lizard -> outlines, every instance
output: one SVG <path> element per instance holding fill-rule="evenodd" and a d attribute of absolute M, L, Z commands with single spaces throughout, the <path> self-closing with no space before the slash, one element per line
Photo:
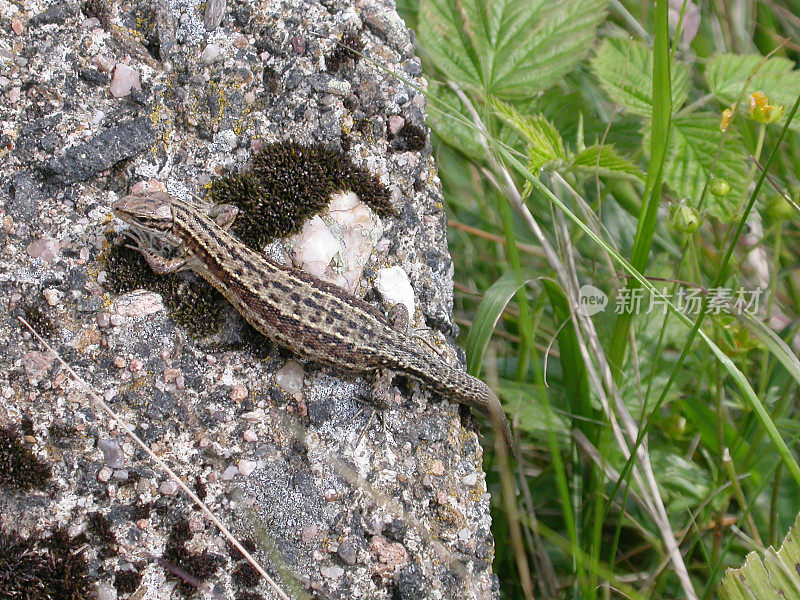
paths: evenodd
<path fill-rule="evenodd" d="M 229 232 L 238 212 L 234 205 L 213 205 L 205 211 L 166 192 L 157 191 L 124 196 L 112 204 L 113 214 L 130 227 L 125 232 L 135 244 L 129 247 L 140 252 L 152 270 L 160 274 L 191 270 L 214 286 L 258 332 L 304 360 L 359 373 L 374 373 L 373 393 L 377 402 L 386 406 L 388 401 L 381 402 L 380 392 L 387 394 L 393 375 L 402 372 L 448 400 L 479 409 L 487 415 L 493 426 L 503 437 L 507 450 L 516 458 L 516 447 L 507 417 L 497 396 L 487 384 L 434 353 L 422 350 L 404 331 L 398 321 L 408 321 L 407 311 L 401 307 L 400 319 L 391 320 L 373 305 L 341 288 L 299 268 L 285 266 L 248 247 Z M 167 258 L 156 245 L 178 250 L 176 256 Z"/>

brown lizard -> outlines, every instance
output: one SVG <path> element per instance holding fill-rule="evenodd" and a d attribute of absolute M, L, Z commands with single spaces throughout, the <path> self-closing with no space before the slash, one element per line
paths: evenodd
<path fill-rule="evenodd" d="M 112 208 L 117 217 L 132 227 L 127 232 L 152 269 L 159 274 L 191 269 L 212 284 L 257 331 L 306 360 L 342 368 L 350 371 L 375 373 L 374 398 L 378 403 L 387 394 L 393 371 L 407 374 L 445 398 L 483 411 L 502 435 L 511 454 L 516 457 L 516 450 L 509 424 L 499 399 L 488 385 L 433 353 L 422 350 L 378 309 L 341 288 L 300 269 L 284 266 L 249 248 L 227 231 L 238 213 L 231 205 L 215 205 L 207 213 L 164 192 L 125 196 L 114 203 Z M 153 238 L 179 250 L 180 257 L 168 259 L 155 250 Z"/>

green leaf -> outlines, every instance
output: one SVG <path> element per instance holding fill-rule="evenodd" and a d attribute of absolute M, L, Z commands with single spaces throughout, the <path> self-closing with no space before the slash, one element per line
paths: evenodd
<path fill-rule="evenodd" d="M 542 285 L 549 298 L 557 325 L 560 359 L 565 396 L 568 400 L 573 414 L 580 418 L 572 424 L 582 431 L 593 444 L 597 442 L 598 427 L 596 423 L 601 422 L 601 418 L 592 406 L 589 380 L 575 329 L 571 322 L 573 317 L 570 304 L 562 288 L 553 280 L 541 278 Z"/>
<path fill-rule="evenodd" d="M 729 222 L 735 216 L 736 204 L 742 196 L 746 182 L 747 165 L 744 160 L 745 153 L 737 139 L 729 132 L 725 140 L 725 144 L 717 154 L 723 135 L 719 128 L 719 117 L 710 113 L 694 113 L 690 115 L 677 117 L 672 120 L 664 174 L 666 182 L 682 197 L 688 198 L 691 205 L 696 206 L 700 199 L 707 180 L 712 176 L 726 180 L 732 189 L 726 197 L 718 197 L 708 194 L 705 205 L 710 214 L 725 222 Z"/>
<path fill-rule="evenodd" d="M 770 104 L 781 105 L 789 108 L 800 93 L 800 72 L 794 70 L 794 62 L 786 58 L 777 56 L 766 59 L 759 55 L 741 55 L 724 54 L 713 57 L 706 67 L 705 76 L 711 91 L 719 100 L 729 105 L 741 99 L 746 106 L 746 95 L 759 90 L 766 94 Z M 800 130 L 800 122 L 794 121 L 790 127 Z M 745 89 L 744 96 L 740 99 L 740 93 Z"/>
<path fill-rule="evenodd" d="M 561 136 L 553 124 L 541 115 L 521 115 L 513 106 L 493 98 L 492 103 L 496 115 L 514 127 L 527 143 L 530 172 L 537 176 L 542 168 L 550 163 L 564 164 L 568 158 Z"/>
<path fill-rule="evenodd" d="M 455 148 L 477 162 L 481 162 L 485 156 L 485 151 L 481 141 L 481 136 L 476 127 L 469 125 L 472 121 L 471 117 L 467 116 L 460 99 L 453 91 L 441 85 L 431 82 L 428 88 L 428 113 L 427 122 L 435 134 L 447 144 Z"/>
<path fill-rule="evenodd" d="M 800 574 L 798 574 L 797 565 L 800 560 L 800 518 L 799 516 L 777 552 L 770 547 L 763 552 L 751 552 L 746 558 L 744 565 L 739 569 L 729 569 L 719 588 L 720 600 L 781 600 L 800 597 Z"/>
<path fill-rule="evenodd" d="M 501 379 L 499 385 L 499 391 L 510 414 L 514 414 L 517 428 L 531 435 L 540 440 L 546 440 L 549 434 L 554 434 L 559 447 L 565 448 L 569 447 L 573 422 L 561 411 L 557 412 L 547 407 L 544 403 L 531 401 L 539 396 L 539 390 L 533 385 L 510 380 Z"/>
<path fill-rule="evenodd" d="M 506 99 L 529 98 L 555 84 L 585 56 L 594 41 L 597 27 L 605 18 L 607 0 L 577 0 L 569 2 L 553 2 L 542 0 L 421 0 L 419 8 L 418 36 L 423 49 L 445 76 L 461 85 L 481 89 L 488 94 Z"/>
<path fill-rule="evenodd" d="M 484 353 L 499 318 L 508 303 L 518 290 L 531 281 L 536 280 L 541 276 L 539 272 L 532 270 L 524 270 L 519 273 L 506 273 L 487 289 L 476 313 L 466 344 L 466 351 L 468 358 L 468 373 L 477 374 L 483 361 Z"/>
<path fill-rule="evenodd" d="M 644 175 L 637 166 L 619 154 L 612 145 L 596 145 L 584 149 L 574 156 L 571 165 L 574 170 L 584 174 L 644 180 Z"/>
<path fill-rule="evenodd" d="M 626 110 L 632 113 L 647 117 L 652 114 L 653 78 L 653 51 L 641 42 L 619 38 L 607 38 L 601 45 L 591 63 L 593 71 L 605 92 L 613 102 L 618 103 Z M 672 112 L 677 111 L 687 99 L 690 85 L 690 70 L 684 63 L 673 62 L 671 66 L 671 84 Z"/>

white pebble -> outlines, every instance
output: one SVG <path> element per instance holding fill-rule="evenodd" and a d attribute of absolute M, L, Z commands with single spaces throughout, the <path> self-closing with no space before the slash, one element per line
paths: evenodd
<path fill-rule="evenodd" d="M 132 89 L 141 89 L 140 78 L 139 71 L 122 63 L 117 63 L 114 70 L 114 75 L 109 88 L 112 95 L 117 98 L 126 96 L 130 94 Z"/>
<path fill-rule="evenodd" d="M 238 465 L 238 469 L 239 473 L 245 477 L 247 477 L 253 473 L 258 467 L 258 463 L 254 461 L 244 459 L 239 461 Z"/>
<path fill-rule="evenodd" d="M 289 394 L 295 394 L 302 390 L 304 378 L 304 369 L 297 361 L 289 360 L 275 373 L 276 382 L 281 388 Z"/>
<path fill-rule="evenodd" d="M 209 65 L 213 64 L 219 57 L 221 53 L 221 48 L 217 45 L 212 43 L 207 45 L 199 57 L 204 64 Z"/>
<path fill-rule="evenodd" d="M 387 305 L 401 304 L 405 306 L 409 316 L 409 320 L 412 321 L 415 309 L 414 291 L 410 283 L 408 276 L 404 270 L 398 266 L 378 270 L 375 284 L 377 289 L 386 301 Z"/>

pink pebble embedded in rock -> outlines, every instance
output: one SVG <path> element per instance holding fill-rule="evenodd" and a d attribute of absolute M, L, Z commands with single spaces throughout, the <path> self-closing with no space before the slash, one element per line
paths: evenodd
<path fill-rule="evenodd" d="M 100 71 L 106 73 L 111 72 L 115 65 L 115 61 L 111 58 L 107 56 L 102 54 L 98 54 L 94 59 L 95 64 Z"/>
<path fill-rule="evenodd" d="M 13 18 L 11 22 L 11 28 L 16 35 L 21 35 L 24 30 L 24 26 L 22 21 L 18 18 Z"/>
<path fill-rule="evenodd" d="M 258 440 L 258 436 L 257 436 L 256 432 L 251 429 L 246 430 L 242 433 L 244 441 L 250 442 L 254 442 Z"/>
<path fill-rule="evenodd" d="M 160 493 L 167 496 L 175 495 L 178 490 L 178 484 L 171 480 L 168 480 L 161 483 L 159 487 Z"/>
<path fill-rule="evenodd" d="M 301 540 L 303 543 L 307 543 L 316 536 L 318 532 L 318 528 L 314 525 L 311 525 L 304 528 L 301 533 Z"/>
<path fill-rule="evenodd" d="M 239 473 L 245 477 L 249 477 L 258 467 L 258 463 L 254 461 L 248 460 L 239 460 L 238 467 Z"/>
<path fill-rule="evenodd" d="M 110 91 L 113 96 L 118 98 L 126 96 L 130 94 L 132 89 L 141 89 L 139 72 L 135 69 L 123 63 L 117 63 L 114 70 L 114 75 L 110 85 Z"/>
<path fill-rule="evenodd" d="M 141 317 L 156 313 L 163 310 L 164 306 L 160 295 L 153 292 L 145 291 L 136 291 L 129 293 L 120 295 L 114 301 L 114 307 L 116 314 L 111 316 L 111 325 L 122 324 L 114 322 L 114 317 Z"/>
<path fill-rule="evenodd" d="M 48 288 L 43 291 L 42 294 L 49 306 L 57 306 L 60 302 L 62 294 L 59 290 L 52 288 Z"/>
<path fill-rule="evenodd" d="M 238 384 L 232 387 L 231 391 L 229 396 L 231 400 L 238 403 L 245 399 L 248 395 L 248 391 L 246 387 Z"/>
<path fill-rule="evenodd" d="M 404 565 L 408 562 L 408 555 L 406 550 L 402 544 L 396 542 L 392 542 L 381 536 L 375 536 L 370 543 L 370 555 L 374 562 L 371 566 L 373 573 L 382 576 L 390 576 L 400 567 Z"/>
<path fill-rule="evenodd" d="M 22 359 L 23 368 L 30 384 L 34 386 L 47 376 L 52 366 L 54 360 L 51 354 L 47 352 L 32 351 L 25 354 Z"/>
<path fill-rule="evenodd" d="M 15 86 L 10 89 L 7 93 L 7 97 L 12 104 L 16 104 L 20 100 L 21 94 L 21 87 Z"/>
<path fill-rule="evenodd" d="M 388 119 L 388 128 L 391 135 L 397 135 L 402 128 L 403 128 L 405 124 L 405 120 L 402 116 L 398 115 L 390 115 Z"/>
<path fill-rule="evenodd" d="M 59 241 L 52 238 L 46 237 L 33 241 L 26 247 L 26 251 L 29 256 L 33 258 L 39 258 L 44 261 L 51 262 L 57 257 L 61 249 Z"/>

